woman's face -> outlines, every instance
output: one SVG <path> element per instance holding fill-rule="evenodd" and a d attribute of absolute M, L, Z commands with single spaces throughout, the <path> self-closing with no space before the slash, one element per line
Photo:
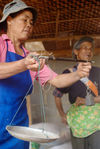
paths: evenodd
<path fill-rule="evenodd" d="M 25 10 L 20 13 L 15 17 L 14 18 L 10 17 L 7 22 L 8 24 L 8 30 L 7 32 L 11 33 L 14 37 L 20 40 L 26 40 L 30 37 L 31 37 L 33 30 L 33 16 L 31 12 L 27 10 Z"/>
<path fill-rule="evenodd" d="M 93 55 L 93 48 L 91 43 L 89 42 L 84 42 L 80 45 L 80 49 L 79 50 L 75 49 L 77 50 L 74 50 L 75 55 L 76 55 L 78 60 L 82 60 L 89 61 L 92 59 Z"/>

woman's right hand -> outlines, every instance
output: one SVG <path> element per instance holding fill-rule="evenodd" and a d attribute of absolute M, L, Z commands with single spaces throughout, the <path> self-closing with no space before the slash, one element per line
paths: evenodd
<path fill-rule="evenodd" d="M 26 68 L 30 70 L 35 71 L 41 70 L 44 66 L 45 62 L 45 59 L 37 59 L 33 56 L 32 57 L 30 53 L 25 59 L 24 57 L 24 63 Z M 39 55 L 35 52 L 32 52 L 33 55 Z"/>
<path fill-rule="evenodd" d="M 60 118 L 62 118 L 62 122 L 65 124 L 69 124 L 67 122 L 66 114 L 65 114 Z"/>
<path fill-rule="evenodd" d="M 90 62 L 87 62 L 83 63 L 79 63 L 77 69 L 78 76 L 81 78 L 84 77 L 88 77 L 89 75 L 89 74 L 91 67 L 91 63 Z"/>

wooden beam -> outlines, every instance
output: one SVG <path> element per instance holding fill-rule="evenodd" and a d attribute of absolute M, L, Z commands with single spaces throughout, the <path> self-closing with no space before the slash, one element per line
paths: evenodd
<path fill-rule="evenodd" d="M 54 41 L 59 40 L 57 41 L 61 40 L 59 41 L 68 40 L 74 40 L 72 39 L 77 40 L 84 36 L 90 36 L 94 38 L 95 39 L 100 39 L 100 35 L 94 35 L 96 34 L 90 35 L 91 34 L 87 35 L 89 34 L 85 35 L 76 35 L 64 37 L 60 37 L 48 38 L 40 38 L 27 40 L 28 42 L 37 41 Z"/>
<path fill-rule="evenodd" d="M 54 33 L 49 32 L 47 33 L 40 33 L 42 34 L 35 33 L 37 34 L 33 33 L 33 36 L 40 36 L 51 35 L 55 35 L 55 31 Z M 74 30 L 70 30 L 72 29 L 66 31 L 62 31 L 64 32 L 59 31 L 59 34 L 67 33 L 74 32 Z"/>
<path fill-rule="evenodd" d="M 100 17 L 96 18 L 92 18 L 94 17 L 90 18 L 80 18 L 76 19 L 78 18 L 72 19 L 67 20 L 69 19 L 61 20 L 59 20 L 59 23 L 63 22 L 61 23 L 66 22 L 81 21 L 83 21 L 87 20 L 85 21 L 90 20 L 98 20 L 99 22 L 100 18 Z M 45 22 L 40 24 L 49 24 L 56 23 L 56 19 L 55 21 Z M 37 22 L 37 24 L 38 24 L 38 23 Z"/>

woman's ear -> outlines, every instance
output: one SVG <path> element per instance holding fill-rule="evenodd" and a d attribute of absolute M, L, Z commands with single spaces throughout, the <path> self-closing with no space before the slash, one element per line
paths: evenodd
<path fill-rule="evenodd" d="M 76 56 L 78 55 L 78 50 L 77 49 L 73 49 L 75 50 L 73 51 Z"/>
<path fill-rule="evenodd" d="M 11 23 L 12 18 L 13 17 L 9 16 L 7 18 L 7 24 L 10 25 Z"/>

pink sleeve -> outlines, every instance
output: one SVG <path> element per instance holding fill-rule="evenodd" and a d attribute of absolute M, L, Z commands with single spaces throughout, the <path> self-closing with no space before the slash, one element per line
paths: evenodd
<path fill-rule="evenodd" d="M 6 54 L 6 45 L 5 45 L 3 40 L 1 36 L 0 38 L 0 62 L 5 62 Z"/>
<path fill-rule="evenodd" d="M 50 68 L 46 65 L 45 65 L 43 69 L 38 72 L 32 72 L 31 70 L 31 74 L 32 80 L 34 80 L 36 76 L 36 80 L 39 80 L 41 85 L 43 85 L 49 80 L 51 80 L 57 76 L 57 74 Z"/>

